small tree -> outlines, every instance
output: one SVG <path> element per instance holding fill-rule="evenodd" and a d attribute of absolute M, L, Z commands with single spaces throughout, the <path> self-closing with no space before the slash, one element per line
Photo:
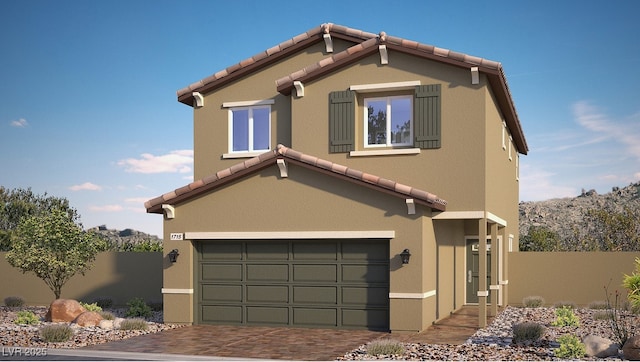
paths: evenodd
<path fill-rule="evenodd" d="M 5 257 L 10 264 L 19 269 L 24 273 L 31 272 L 44 281 L 55 294 L 56 299 L 60 298 L 61 290 L 64 284 L 77 273 L 84 274 L 92 265 L 98 252 L 105 250 L 106 245 L 104 241 L 97 237 L 91 232 L 85 232 L 75 220 L 77 214 L 58 208 L 53 208 L 50 213 L 31 216 L 23 219 L 19 224 L 11 243 L 11 248 Z"/>

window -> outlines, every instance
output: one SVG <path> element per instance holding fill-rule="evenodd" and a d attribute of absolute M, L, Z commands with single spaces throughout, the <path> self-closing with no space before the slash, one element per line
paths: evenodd
<path fill-rule="evenodd" d="M 266 151 L 270 150 L 271 128 L 270 115 L 271 111 L 270 106 L 257 106 L 255 107 L 245 107 L 233 108 L 229 110 L 229 153 L 253 152 Z"/>
<path fill-rule="evenodd" d="M 365 147 L 380 147 L 409 146 L 413 144 L 413 114 L 412 97 L 408 96 L 399 96 L 397 97 L 373 98 L 365 99 L 364 131 Z"/>

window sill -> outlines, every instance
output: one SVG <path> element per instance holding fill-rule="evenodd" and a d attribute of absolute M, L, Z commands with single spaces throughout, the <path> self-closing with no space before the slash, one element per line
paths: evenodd
<path fill-rule="evenodd" d="M 266 151 L 248 152 L 227 153 L 226 153 L 222 155 L 222 159 L 232 159 L 247 158 L 251 158 L 256 157 L 266 152 L 268 152 L 268 150 L 264 150 Z"/>
<path fill-rule="evenodd" d="M 380 156 L 393 155 L 409 155 L 420 154 L 421 152 L 420 148 L 407 148 L 405 149 L 392 149 L 376 150 L 356 151 L 352 151 L 348 154 L 352 157 Z"/>

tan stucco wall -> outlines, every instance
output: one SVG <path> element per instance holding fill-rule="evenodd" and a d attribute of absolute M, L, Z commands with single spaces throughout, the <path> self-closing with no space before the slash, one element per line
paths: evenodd
<path fill-rule="evenodd" d="M 63 298 L 89 302 L 98 297 L 108 297 L 112 299 L 115 305 L 124 306 L 130 300 L 135 297 L 143 298 L 147 302 L 162 302 L 162 272 L 163 258 L 162 253 L 156 252 L 105 252 L 97 255 L 96 261 L 91 269 L 86 272 L 84 276 L 79 274 L 73 277 L 63 286 L 61 296 Z M 30 305 L 49 305 L 55 298 L 54 294 L 43 281 L 31 273 L 23 274 L 18 269 L 11 266 L 6 260 L 4 252 L 0 252 L 0 295 L 0 301 L 9 296 L 20 296 Z"/>
<path fill-rule="evenodd" d="M 278 169 L 275 165 L 183 205 L 176 205 L 176 218 L 165 222 L 165 239 L 172 233 L 240 231 L 264 232 L 269 231 L 352 231 L 391 230 L 395 231 L 395 238 L 390 240 L 390 293 L 423 293 L 436 287 L 435 243 L 433 229 L 430 225 L 429 211 L 417 206 L 415 215 L 408 215 L 405 200 L 288 163 L 289 178 L 280 178 Z M 193 287 L 193 259 L 186 256 L 195 251 L 190 240 L 167 243 L 166 254 L 174 247 L 180 249 L 179 263 L 164 269 L 165 288 L 189 289 Z M 422 303 L 431 302 L 426 299 L 415 300 L 391 303 L 391 321 L 401 317 L 404 311 L 395 306 L 410 304 L 418 311 L 423 309 Z M 393 325 L 404 330 L 422 330 L 432 323 L 435 317 L 427 316 L 428 320 L 412 319 L 410 325 Z M 409 265 L 401 265 L 399 254 L 408 247 L 413 255 Z M 168 308 L 193 309 L 193 302 L 189 305 L 169 305 Z M 433 240 L 423 240 L 424 235 Z M 193 322 L 192 319 L 179 322 Z"/>
<path fill-rule="evenodd" d="M 608 285 L 609 293 L 622 292 L 622 302 L 626 294 L 626 289 L 622 286 L 623 274 L 631 274 L 635 269 L 634 259 L 640 257 L 640 252 L 519 252 L 510 254 L 509 300 L 511 305 L 521 305 L 524 297 L 531 296 L 542 296 L 548 305 L 563 301 L 569 301 L 581 306 L 585 306 L 594 301 L 602 301 L 606 299 L 604 287 Z M 611 295 L 613 303 L 615 295 Z"/>

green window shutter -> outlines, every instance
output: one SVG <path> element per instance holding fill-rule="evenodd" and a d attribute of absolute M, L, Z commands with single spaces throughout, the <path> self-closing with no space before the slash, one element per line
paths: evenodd
<path fill-rule="evenodd" d="M 329 94 L 329 151 L 332 153 L 341 153 L 355 150 L 355 91 L 337 91 Z"/>
<path fill-rule="evenodd" d="M 441 84 L 427 85 L 417 86 L 415 90 L 414 111 L 414 124 L 415 146 L 424 149 L 436 149 L 441 147 Z"/>

